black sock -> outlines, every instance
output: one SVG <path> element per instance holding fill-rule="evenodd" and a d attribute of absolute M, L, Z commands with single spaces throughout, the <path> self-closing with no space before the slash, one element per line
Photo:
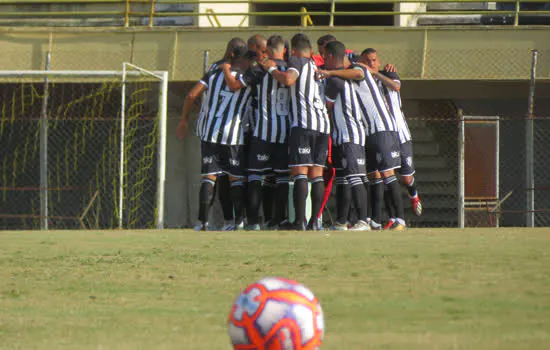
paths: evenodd
<path fill-rule="evenodd" d="M 240 179 L 231 183 L 231 195 L 233 203 L 235 214 L 235 224 L 237 225 L 244 221 L 245 199 L 245 187 L 244 180 Z"/>
<path fill-rule="evenodd" d="M 386 185 L 389 193 L 392 199 L 395 210 L 395 218 L 398 219 L 404 220 L 404 211 L 402 198 L 401 193 L 401 189 L 396 177 L 395 176 L 391 176 L 383 180 Z"/>
<path fill-rule="evenodd" d="M 288 218 L 287 208 L 288 208 L 289 177 L 287 173 L 283 175 L 277 175 L 276 181 L 275 202 L 275 212 L 274 223 L 279 224 Z"/>
<path fill-rule="evenodd" d="M 410 197 L 412 198 L 416 196 L 417 196 L 417 192 L 415 179 L 416 178 L 412 177 L 411 183 L 407 185 L 406 184 L 406 188 L 408 192 Z"/>
<path fill-rule="evenodd" d="M 384 193 L 384 185 L 382 179 L 376 179 L 370 182 L 371 185 L 370 190 L 372 209 L 372 220 L 379 224 L 380 223 Z"/>
<path fill-rule="evenodd" d="M 324 197 L 325 186 L 324 185 L 324 178 L 321 176 L 315 178 L 311 180 L 311 215 L 310 222 L 313 222 L 318 219 L 321 209 Z"/>
<path fill-rule="evenodd" d="M 247 196 L 248 200 L 247 207 L 247 214 L 248 224 L 251 225 L 260 224 L 260 211 L 262 195 L 262 176 L 258 174 L 250 174 L 248 177 L 248 181 Z"/>
<path fill-rule="evenodd" d="M 355 206 L 355 210 L 357 214 L 358 220 L 366 221 L 367 215 L 367 204 L 365 188 L 362 179 L 354 176 L 349 178 L 348 180 L 350 188 L 351 195 Z"/>
<path fill-rule="evenodd" d="M 294 177 L 294 183 L 293 196 L 295 215 L 295 219 L 294 223 L 303 225 L 305 218 L 305 213 L 306 203 L 308 192 L 308 184 L 307 175 L 300 174 Z"/>
<path fill-rule="evenodd" d="M 365 196 L 367 212 L 367 218 L 369 218 L 370 219 L 372 215 L 372 204 L 370 196 L 370 184 L 368 179 L 366 176 L 362 176 L 362 179 L 365 190 Z"/>
<path fill-rule="evenodd" d="M 351 198 L 351 194 L 348 182 L 344 177 L 335 177 L 336 193 L 337 215 L 336 221 L 341 224 L 345 224 L 348 219 L 349 215 Z"/>
<path fill-rule="evenodd" d="M 395 218 L 396 212 L 392 197 L 388 189 L 387 185 L 384 185 L 384 201 L 386 209 L 388 213 L 388 217 L 391 218 Z"/>
<path fill-rule="evenodd" d="M 213 194 L 213 190 L 215 182 L 207 178 L 203 178 L 201 181 L 201 185 L 199 195 L 199 215 L 198 219 L 203 224 L 208 222 L 209 212 L 211 206 Z"/>
<path fill-rule="evenodd" d="M 264 222 L 272 221 L 273 212 L 273 208 L 275 193 L 276 180 L 275 175 L 265 176 L 262 186 L 263 192 L 263 204 Z"/>
<path fill-rule="evenodd" d="M 223 213 L 224 219 L 226 221 L 233 221 L 234 215 L 233 207 L 233 203 L 231 197 L 231 185 L 229 180 L 229 176 L 225 175 L 223 176 L 219 176 L 216 183 L 217 190 Z"/>

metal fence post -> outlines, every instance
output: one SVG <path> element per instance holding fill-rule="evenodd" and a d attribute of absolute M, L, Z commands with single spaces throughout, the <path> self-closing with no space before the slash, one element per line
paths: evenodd
<path fill-rule="evenodd" d="M 538 52 L 536 49 L 532 51 L 532 57 L 531 72 L 527 114 L 526 127 L 526 186 L 527 190 L 526 192 L 527 196 L 526 200 L 527 204 L 527 214 L 526 227 L 535 227 L 535 217 L 534 213 L 535 207 L 535 190 L 534 167 L 534 146 L 533 142 L 534 134 L 534 106 L 536 77 L 536 71 Z"/>
<path fill-rule="evenodd" d="M 49 80 L 47 75 L 44 79 L 44 89 L 40 119 L 40 216 L 41 230 L 48 230 L 48 222 L 49 218 L 48 207 L 48 116 L 47 112 L 49 95 Z M 49 51 L 46 57 L 45 70 L 49 72 L 51 61 L 51 51 Z"/>
<path fill-rule="evenodd" d="M 458 188 L 458 228 L 465 228 L 465 213 L 464 209 L 465 205 L 465 176 L 464 161 L 465 157 L 464 146 L 465 140 L 464 125 L 463 112 L 460 108 L 457 113 L 459 125 L 458 132 L 458 167 L 459 171 Z"/>

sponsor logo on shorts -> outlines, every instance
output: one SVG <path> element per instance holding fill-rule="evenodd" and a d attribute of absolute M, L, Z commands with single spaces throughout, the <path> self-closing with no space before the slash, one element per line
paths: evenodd
<path fill-rule="evenodd" d="M 382 154 L 380 153 L 376 153 L 376 159 L 379 164 L 382 160 Z"/>
<path fill-rule="evenodd" d="M 342 158 L 341 161 L 342 166 L 343 168 L 347 168 L 347 162 L 346 158 Z"/>
<path fill-rule="evenodd" d="M 406 161 L 406 164 L 410 167 L 412 167 L 412 162 L 413 164 L 412 157 L 410 156 L 408 157 L 407 157 L 405 161 Z"/>
<path fill-rule="evenodd" d="M 357 158 L 357 164 L 360 165 L 365 165 L 365 159 L 363 158 Z"/>
<path fill-rule="evenodd" d="M 271 157 L 267 154 L 257 154 L 257 159 L 258 161 L 262 161 L 264 162 L 269 160 L 270 158 Z"/>
<path fill-rule="evenodd" d="M 238 159 L 230 158 L 229 161 L 230 165 L 233 166 L 239 166 L 240 164 L 239 160 Z"/>
<path fill-rule="evenodd" d="M 394 158 L 398 158 L 400 156 L 400 152 L 396 151 L 392 151 L 394 152 L 391 152 L 391 157 Z"/>
<path fill-rule="evenodd" d="M 213 163 L 213 157 L 209 156 L 205 157 L 202 158 L 203 164 L 209 164 Z"/>
<path fill-rule="evenodd" d="M 312 153 L 311 152 L 311 148 L 309 147 L 299 147 L 298 149 L 298 153 L 303 155 L 308 154 Z"/>

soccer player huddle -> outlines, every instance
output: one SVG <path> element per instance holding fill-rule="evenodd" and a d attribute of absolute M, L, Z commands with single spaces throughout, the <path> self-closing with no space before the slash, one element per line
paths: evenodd
<path fill-rule="evenodd" d="M 389 64 L 382 69 L 376 50 L 368 47 L 359 55 L 348 49 L 332 35 L 325 35 L 316 41 L 320 55 L 314 55 L 310 39 L 302 33 L 293 36 L 289 45 L 279 34 L 266 38 L 256 34 L 246 42 L 239 38 L 230 39 L 223 59 L 213 64 L 201 80 L 191 89 L 185 100 L 178 134 L 181 138 L 188 132 L 190 113 L 195 100 L 204 94 L 196 132 L 201 141 L 202 176 L 197 230 L 208 230 L 209 212 L 218 191 L 224 214 L 224 230 L 307 230 L 323 230 L 321 214 L 335 182 L 337 214 L 331 229 L 361 231 L 386 229 L 404 230 L 406 226 L 399 177 L 407 190 L 414 213 L 421 216 L 422 206 L 415 186 L 411 136 L 402 110 L 400 94 L 401 83 L 393 65 Z M 294 220 L 289 222 L 289 184 L 292 180 Z M 390 220 L 382 226 L 382 209 L 385 204 Z M 306 220 L 306 202 L 309 193 L 311 204 L 311 217 Z"/>

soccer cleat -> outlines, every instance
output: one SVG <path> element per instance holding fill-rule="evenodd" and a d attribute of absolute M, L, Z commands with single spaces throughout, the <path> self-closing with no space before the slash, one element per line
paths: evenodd
<path fill-rule="evenodd" d="M 348 223 L 342 224 L 338 222 L 334 222 L 336 223 L 332 226 L 331 226 L 330 230 L 337 231 L 344 231 L 348 230 Z"/>
<path fill-rule="evenodd" d="M 246 231 L 260 231 L 261 229 L 260 225 L 258 224 L 250 224 L 252 225 L 247 225 L 245 228 Z"/>
<path fill-rule="evenodd" d="M 286 221 L 286 222 L 281 223 L 278 227 L 278 230 L 285 231 L 305 231 L 306 229 L 305 225 L 303 224 L 297 224 Z"/>
<path fill-rule="evenodd" d="M 307 230 L 316 231 L 322 231 L 324 230 L 322 220 L 318 218 L 317 219 L 313 219 L 309 222 L 307 226 Z"/>
<path fill-rule="evenodd" d="M 415 196 L 410 198 L 410 202 L 414 213 L 416 216 L 421 216 L 422 214 L 422 203 L 417 193 Z"/>
<path fill-rule="evenodd" d="M 370 231 L 371 229 L 370 225 L 366 223 L 366 222 L 362 220 L 358 220 L 354 226 L 349 229 L 351 231 Z"/>
<path fill-rule="evenodd" d="M 195 231 L 208 231 L 209 229 L 209 227 L 208 222 L 204 223 L 200 222 L 196 224 L 194 228 Z"/>
<path fill-rule="evenodd" d="M 371 228 L 371 230 L 375 231 L 379 231 L 382 230 L 382 225 L 377 223 L 373 220 L 371 220 L 369 224 Z"/>
<path fill-rule="evenodd" d="M 395 223 L 395 219 L 394 218 L 390 218 L 388 222 L 383 226 L 383 230 L 387 230 L 393 227 Z"/>
<path fill-rule="evenodd" d="M 244 230 L 244 222 L 241 222 L 237 224 L 236 223 L 233 230 L 235 231 L 239 231 Z"/>
<path fill-rule="evenodd" d="M 406 226 L 397 222 L 389 229 L 392 231 L 402 231 L 406 230 Z"/>

